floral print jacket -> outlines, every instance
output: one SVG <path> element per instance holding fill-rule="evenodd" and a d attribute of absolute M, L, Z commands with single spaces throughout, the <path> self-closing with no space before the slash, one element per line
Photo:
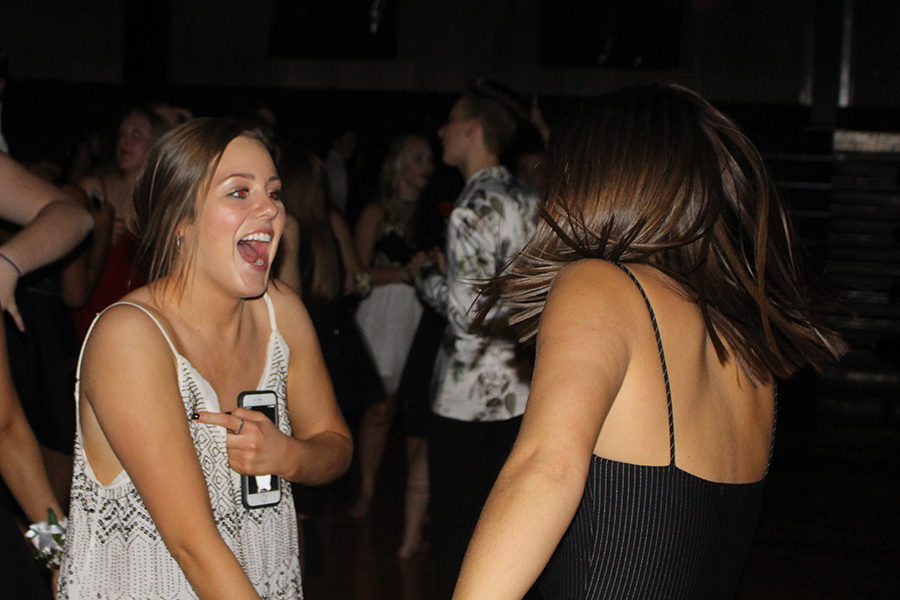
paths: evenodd
<path fill-rule="evenodd" d="M 447 318 L 448 323 L 436 361 L 432 392 L 432 411 L 441 416 L 463 421 L 493 421 L 510 419 L 523 414 L 529 390 L 531 361 L 527 352 L 518 347 L 512 332 L 506 324 L 507 310 L 501 305 L 494 306 L 480 330 L 469 332 L 469 327 L 476 313 L 477 283 L 485 281 L 504 269 L 532 235 L 538 216 L 538 196 L 535 190 L 516 179 L 503 167 L 491 167 L 480 171 L 470 178 L 457 200 L 448 225 L 446 249 L 446 274 L 442 275 L 435 266 L 424 268 L 417 281 L 417 287 L 426 302 Z"/>

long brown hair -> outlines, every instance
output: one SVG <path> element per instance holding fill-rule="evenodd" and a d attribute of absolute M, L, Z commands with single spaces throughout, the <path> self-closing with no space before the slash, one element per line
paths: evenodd
<path fill-rule="evenodd" d="M 199 201 L 208 187 L 223 152 L 230 142 L 241 135 L 258 140 L 268 147 L 266 138 L 253 123 L 221 118 L 196 118 L 172 129 L 160 138 L 153 147 L 135 184 L 133 199 L 135 217 L 131 227 L 139 242 L 137 253 L 138 269 L 147 275 L 147 281 L 152 282 L 172 273 L 181 249 L 177 229 L 180 224 L 194 222 Z M 185 257 L 183 264 L 187 265 L 192 257 Z"/>
<path fill-rule="evenodd" d="M 846 348 L 838 335 L 822 326 L 815 312 L 816 291 L 796 252 L 789 216 L 778 197 L 760 154 L 739 127 L 696 93 L 678 86 L 651 85 L 619 90 L 588 101 L 567 129 L 550 141 L 547 196 L 541 224 L 508 273 L 484 287 L 489 304 L 501 299 L 512 308 L 521 339 L 534 336 L 546 297 L 561 266 L 585 258 L 651 265 L 678 281 L 688 298 L 698 305 L 719 359 L 725 362 L 731 353 L 753 381 L 769 381 L 772 375 L 786 377 L 804 365 L 819 366 L 840 356 Z"/>
<path fill-rule="evenodd" d="M 308 267 L 311 273 L 300 273 L 303 278 L 312 277 L 311 281 L 306 289 L 313 298 L 303 298 L 308 302 L 312 299 L 326 302 L 342 294 L 343 285 L 338 246 L 335 239 L 330 219 L 330 209 L 325 194 L 323 166 L 321 160 L 311 151 L 300 148 L 287 148 L 282 155 L 279 166 L 283 186 L 282 197 L 287 213 L 296 218 L 300 228 L 301 242 L 310 246 L 311 265 L 301 265 L 301 269 Z"/>

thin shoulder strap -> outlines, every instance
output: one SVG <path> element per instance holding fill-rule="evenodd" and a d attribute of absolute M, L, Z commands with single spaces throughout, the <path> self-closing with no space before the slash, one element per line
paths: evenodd
<path fill-rule="evenodd" d="M 164 337 L 168 344 L 174 355 L 178 356 L 179 354 L 170 337 L 165 329 L 156 317 L 144 307 L 136 303 L 125 301 L 121 301 L 112 304 L 99 313 L 94 319 L 87 332 L 79 354 L 78 362 L 76 372 L 76 379 L 80 380 L 80 374 L 85 347 L 93 329 L 101 315 L 114 306 L 119 305 L 125 305 L 132 306 L 139 309 L 143 312 L 153 321 Z"/>
<path fill-rule="evenodd" d="M 264 297 L 266 303 L 269 319 L 270 327 L 273 332 L 277 329 L 277 325 L 274 306 L 268 293 L 269 292 L 265 292 Z"/>
<path fill-rule="evenodd" d="M 648 297 L 643 287 L 631 271 L 623 264 L 615 261 L 614 264 L 624 271 L 635 284 L 643 297 L 650 316 L 656 340 L 665 384 L 668 415 L 670 446 L 670 465 L 675 466 L 675 440 L 673 407 L 671 391 L 667 365 L 656 316 Z"/>

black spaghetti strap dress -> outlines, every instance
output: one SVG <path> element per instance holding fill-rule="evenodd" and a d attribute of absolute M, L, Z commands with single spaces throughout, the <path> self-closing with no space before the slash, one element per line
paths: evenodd
<path fill-rule="evenodd" d="M 712 482 L 687 473 L 676 466 L 673 409 L 667 366 L 655 315 L 645 292 L 633 274 L 623 265 L 619 264 L 639 288 L 646 302 L 656 337 L 666 390 L 670 444 L 670 463 L 665 466 L 646 466 L 624 463 L 593 456 L 583 497 L 574 518 L 538 583 L 545 598 L 589 600 L 600 599 L 707 599 L 733 598 L 756 527 L 763 497 L 764 480 L 747 484 L 729 484 Z"/>

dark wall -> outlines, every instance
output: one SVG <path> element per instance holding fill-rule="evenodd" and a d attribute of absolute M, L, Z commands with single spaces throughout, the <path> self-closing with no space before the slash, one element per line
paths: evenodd
<path fill-rule="evenodd" d="M 522 90 L 547 95 L 580 96 L 648 80 L 678 81 L 720 101 L 783 104 L 810 104 L 816 44 L 816 12 L 820 6 L 837 4 L 851 6 L 849 34 L 851 101 L 881 106 L 900 104 L 897 72 L 900 45 L 891 25 L 898 10 L 891 0 L 540 0 L 329 0 L 163 0 L 122 3 L 115 0 L 81 0 L 76 2 L 0 0 L 0 43 L 10 47 L 13 77 L 116 84 L 241 86 L 303 89 L 450 92 L 475 75 L 494 76 Z M 386 7 L 373 22 L 370 13 L 373 4 Z"/>

